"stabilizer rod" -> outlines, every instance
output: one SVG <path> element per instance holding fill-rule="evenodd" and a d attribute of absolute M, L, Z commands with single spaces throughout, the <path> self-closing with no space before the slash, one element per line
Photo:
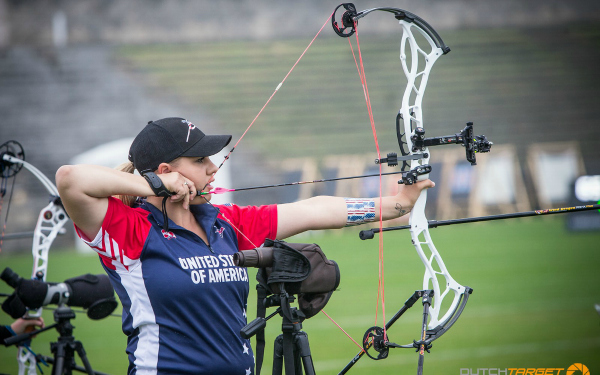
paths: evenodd
<path fill-rule="evenodd" d="M 447 225 L 498 220 L 523 217 L 546 215 L 584 211 L 599 209 L 600 211 L 600 204 L 595 204 L 591 205 L 556 208 L 521 212 L 495 215 L 468 218 L 445 220 L 441 221 L 431 220 L 428 221 L 429 228 L 434 228 Z M 374 238 L 374 234 L 380 232 L 380 228 L 372 228 L 374 229 L 364 230 L 359 233 L 360 239 L 365 240 Z M 410 229 L 411 225 L 404 225 L 402 226 L 383 228 L 382 232 L 399 230 Z"/>

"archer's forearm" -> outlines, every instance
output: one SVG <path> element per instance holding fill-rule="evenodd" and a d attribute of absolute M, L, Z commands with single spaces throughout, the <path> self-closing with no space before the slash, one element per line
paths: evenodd
<path fill-rule="evenodd" d="M 339 229 L 349 225 L 349 212 L 348 205 L 350 201 L 344 198 L 329 196 L 318 196 L 293 203 L 278 205 L 278 229 L 277 238 L 281 239 L 310 230 L 335 229 Z M 384 220 L 388 220 L 399 217 L 409 212 L 412 205 L 410 201 L 401 197 L 393 196 L 382 198 L 383 208 L 382 212 Z M 365 198 L 360 201 L 371 201 L 373 205 L 370 209 L 375 216 L 368 221 L 379 221 L 379 198 Z"/>
<path fill-rule="evenodd" d="M 62 198 L 80 195 L 84 195 L 95 198 L 105 198 L 116 195 L 148 196 L 153 194 L 151 189 L 143 177 L 136 175 L 97 165 L 66 165 L 59 168 L 56 174 L 56 183 Z"/>

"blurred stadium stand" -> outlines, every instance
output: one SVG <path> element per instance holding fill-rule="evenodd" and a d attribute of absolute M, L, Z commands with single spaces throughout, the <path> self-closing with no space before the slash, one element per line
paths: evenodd
<path fill-rule="evenodd" d="M 148 120 L 170 116 L 184 116 L 210 132 L 230 132 L 237 139 L 339 1 L 306 1 L 299 3 L 268 1 L 84 1 L 0 1 L 0 143 L 13 139 L 23 143 L 27 159 L 52 179 L 57 168 L 79 154 L 110 141 L 134 136 Z M 512 201 L 485 208 L 472 200 L 471 189 L 433 192 L 465 203 L 459 209 L 430 205 L 443 219 L 458 213 L 500 211 L 525 204 L 537 209 L 541 201 L 528 158 L 531 144 L 576 142 L 584 173 L 600 175 L 600 47 L 600 1 L 428 1 L 385 2 L 377 1 L 354 2 L 359 9 L 380 6 L 398 6 L 420 15 L 437 29 L 453 51 L 435 64 L 425 97 L 424 114 L 429 137 L 457 133 L 467 121 L 474 121 L 477 134 L 484 134 L 497 145 L 513 150 L 505 165 L 516 163 Z M 300 179 L 308 167 L 312 176 L 333 177 L 342 169 L 353 170 L 352 165 L 334 164 L 329 157 L 364 155 L 366 172 L 373 168 L 374 149 L 359 82 L 346 41 L 334 36 L 328 25 L 231 159 L 233 188 Z M 393 17 L 374 15 L 374 21 L 361 20 L 361 40 L 382 153 L 396 151 L 394 121 L 404 86 L 398 58 L 399 30 Z M 38 213 L 48 199 L 35 179 L 25 172 L 18 174 L 6 233 L 33 229 Z M 255 204 L 295 200 L 301 193 L 300 188 L 284 188 L 230 196 L 240 204 Z M 5 241 L 3 251 L 30 248 L 31 240 Z M 313 193 L 335 193 L 336 186 L 314 187 Z M 56 247 L 72 245 L 72 235 L 62 237 Z M 362 182 L 360 188 L 369 192 L 371 182 Z M 480 160 L 495 157 L 493 153 L 480 156 Z"/>

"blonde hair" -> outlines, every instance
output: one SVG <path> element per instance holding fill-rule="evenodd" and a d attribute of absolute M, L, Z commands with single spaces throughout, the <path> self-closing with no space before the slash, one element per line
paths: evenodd
<path fill-rule="evenodd" d="M 124 204 L 130 207 L 133 207 L 137 199 L 137 197 L 136 196 L 124 195 L 116 195 L 115 197 L 122 201 Z M 128 161 L 117 166 L 115 169 L 122 172 L 129 173 L 133 174 L 135 169 L 135 168 L 132 162 Z"/>

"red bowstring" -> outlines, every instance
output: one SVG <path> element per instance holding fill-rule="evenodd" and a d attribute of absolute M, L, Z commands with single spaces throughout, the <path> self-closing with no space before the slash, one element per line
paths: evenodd
<path fill-rule="evenodd" d="M 1 252 L 3 244 L 4 237 L 6 228 L 6 218 L 5 218 L 0 236 L 0 252 Z M 2 211 L 2 207 L 4 199 L 4 195 L 2 194 L 0 194 L 0 214 Z"/>
<path fill-rule="evenodd" d="M 321 312 L 335 324 L 345 335 L 361 349 L 361 351 L 364 351 L 364 348 L 347 333 L 341 326 L 324 311 L 324 309 L 322 309 Z"/>
<path fill-rule="evenodd" d="M 251 244 L 253 248 L 258 248 L 258 246 L 251 241 L 238 227 L 234 225 L 232 221 L 229 220 L 225 214 L 211 203 L 203 196 L 201 197 L 205 199 L 205 200 L 207 204 L 209 204 L 218 211 L 219 215 L 231 225 L 234 229 L 236 231 L 240 234 Z"/>
<path fill-rule="evenodd" d="M 332 13 L 325 22 L 299 57 L 280 83 L 279 84 L 255 117 L 247 128 L 224 159 L 222 163 L 219 165 L 218 170 L 222 167 L 226 160 L 228 160 L 230 156 L 243 138 L 259 117 L 262 113 L 271 100 L 282 86 L 294 69 L 299 62 L 311 46 L 330 19 L 334 15 Z"/>
<path fill-rule="evenodd" d="M 240 142 L 259 117 L 294 69 L 334 14 L 332 13 L 327 19 L 283 79 L 279 84 L 263 106 L 247 128 L 226 156 L 218 168 L 217 173 L 229 158 Z M 378 158 L 381 158 L 370 101 L 362 59 L 359 44 L 358 48 L 360 59 L 360 63 L 362 70 L 362 75 L 360 69 L 359 72 L 367 106 L 376 146 Z M 383 288 L 383 263 L 382 265 L 383 255 L 382 249 L 383 247 L 382 236 L 380 235 L 380 271 L 376 315 L 376 323 L 379 300 L 379 295 L 382 295 L 382 302 L 383 318 L 385 322 L 385 308 Z M 355 340 L 332 318 L 323 310 L 321 310 L 342 332 L 362 350 L 364 351 L 363 347 Z M 382 168 L 380 164 L 379 168 L 380 188 L 380 203 L 379 207 L 380 221 L 380 234 L 382 228 L 382 186 L 381 182 L 382 178 Z M 258 247 L 221 212 L 219 214 L 240 234 L 255 248 Z M 357 35 L 357 45 L 358 43 L 358 33 Z M 384 327 L 384 338 L 385 336 L 385 329 Z M 354 50 L 352 52 L 354 57 Z"/>
<path fill-rule="evenodd" d="M 382 232 L 383 227 L 382 204 L 382 164 L 379 162 L 379 227 L 380 231 L 379 240 L 379 268 L 378 291 L 377 301 L 376 305 L 375 324 L 377 324 L 379 307 L 379 301 L 381 298 L 382 311 L 384 326 L 384 339 L 387 339 L 387 333 L 385 327 L 385 290 L 384 285 L 383 240 Z M 356 58 L 355 53 L 349 38 L 348 40 L 363 89 L 365 99 L 370 122 L 374 138 L 378 159 L 381 159 L 380 150 L 376 130 L 368 88 L 360 46 L 357 26 L 357 22 L 354 20 L 354 26 L 357 45 L 357 50 L 359 55 L 360 69 Z"/>
<path fill-rule="evenodd" d="M 322 309 L 321 312 L 326 316 L 352 341 L 363 351 L 364 351 L 363 347 L 354 340 L 341 326 Z M 219 210 L 219 214 L 240 234 L 255 248 L 257 248 L 257 246 L 238 228 Z M 211 203 L 207 201 L 207 203 L 212 205 Z"/>
<path fill-rule="evenodd" d="M 279 84 L 255 117 L 239 139 L 238 140 L 219 166 L 217 171 L 213 176 L 219 171 L 224 164 L 226 160 L 228 160 L 233 152 L 249 130 L 254 124 L 258 118 L 292 72 L 296 66 L 316 39 L 325 26 L 330 20 L 333 15 L 333 12 L 326 20 L 319 30 L 288 72 Z M 238 228 L 220 211 L 220 215 L 240 234 L 255 248 L 257 248 L 257 246 Z M 323 313 L 348 337 L 362 350 L 362 346 L 355 341 L 346 331 L 342 329 L 340 325 L 322 310 Z M 380 168 L 380 175 L 381 173 L 381 166 Z M 379 155 L 379 149 L 378 151 L 378 157 Z M 380 213 L 381 215 L 381 208 Z"/>
<path fill-rule="evenodd" d="M 251 128 L 275 95 L 290 75 L 299 62 L 303 57 L 307 51 L 311 46 L 330 19 L 333 15 L 333 12 L 327 19 L 313 38 L 296 61 L 280 83 L 279 84 L 247 128 L 226 156 L 219 166 L 217 170 L 213 175 L 214 176 L 221 168 L 224 164 L 230 157 L 233 152 L 241 141 Z M 249 238 L 226 217 L 223 213 L 219 211 L 221 216 L 240 234 L 255 248 L 257 247 Z M 208 184 L 207 183 L 202 190 L 204 190 Z M 209 201 L 205 198 L 206 202 L 209 203 Z"/>

